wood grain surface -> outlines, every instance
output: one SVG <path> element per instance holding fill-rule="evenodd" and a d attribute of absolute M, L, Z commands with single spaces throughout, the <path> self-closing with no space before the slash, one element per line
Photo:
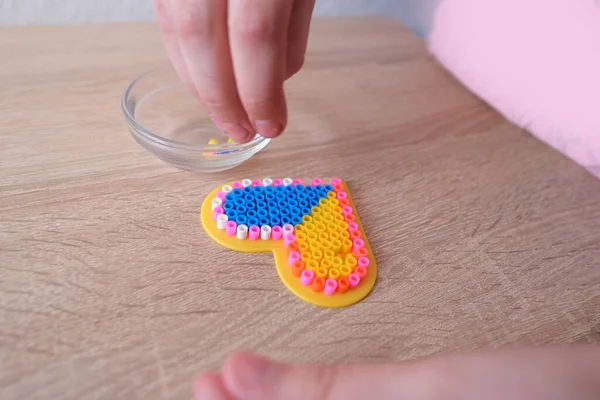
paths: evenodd
<path fill-rule="evenodd" d="M 428 54 L 423 43 L 392 20 L 367 19 L 316 21 L 304 70 L 288 84 L 291 118 L 288 131 L 245 165 L 224 173 L 203 176 L 176 170 L 144 151 L 129 135 L 120 110 L 120 96 L 131 79 L 167 60 L 154 24 L 104 26 L 0 28 L 0 399 L 190 399 L 192 379 L 202 370 L 216 368 L 233 349 L 251 349 L 286 361 L 400 361 L 441 352 L 515 344 L 600 343 L 600 183 L 567 159 L 511 125 L 455 82 Z M 359 304 L 342 310 L 315 308 L 290 295 L 277 277 L 271 256 L 230 252 L 212 242 L 198 223 L 199 208 L 204 196 L 219 183 L 231 179 L 282 175 L 337 175 L 348 180 L 379 265 L 379 279 L 371 295 Z"/>

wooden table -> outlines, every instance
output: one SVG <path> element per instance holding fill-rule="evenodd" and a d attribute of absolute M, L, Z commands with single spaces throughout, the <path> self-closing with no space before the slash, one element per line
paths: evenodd
<path fill-rule="evenodd" d="M 0 37 L 0 386 L 1 399 L 189 399 L 192 379 L 203 369 L 216 368 L 230 351 L 244 347 L 287 361 L 366 361 L 403 360 L 449 350 L 474 349 L 513 343 L 600 343 L 600 183 L 573 163 L 511 125 L 456 83 L 427 53 L 422 42 L 393 21 L 368 19 L 316 21 L 305 70 L 289 83 L 291 121 L 287 133 L 242 167 L 220 174 L 204 176 L 179 171 L 160 162 L 135 143 L 129 135 L 120 111 L 120 95 L 132 78 L 166 60 L 156 27 L 150 24 L 73 27 L 1 28 Z M 337 175 L 348 179 L 380 267 L 378 282 L 368 299 L 347 309 L 320 309 L 301 302 L 284 288 L 275 272 L 271 256 L 230 253 L 211 241 L 198 222 L 199 205 L 209 190 L 228 179 L 279 175 Z"/>

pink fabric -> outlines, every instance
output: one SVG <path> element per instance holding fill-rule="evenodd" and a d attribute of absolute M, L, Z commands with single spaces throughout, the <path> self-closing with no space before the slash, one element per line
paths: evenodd
<path fill-rule="evenodd" d="M 457 79 L 510 120 L 585 167 L 593 174 L 600 178 L 600 1 L 592 0 L 442 0 L 435 14 L 433 27 L 429 39 L 431 51 Z"/>

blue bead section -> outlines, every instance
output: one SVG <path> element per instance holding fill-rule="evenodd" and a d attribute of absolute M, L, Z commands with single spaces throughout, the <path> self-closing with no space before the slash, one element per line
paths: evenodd
<path fill-rule="evenodd" d="M 326 197 L 328 192 L 334 189 L 329 185 L 308 186 L 300 185 L 294 185 L 284 186 L 280 185 L 275 187 L 271 186 L 265 187 L 259 186 L 253 187 L 237 188 L 226 195 L 223 207 L 225 213 L 230 220 L 234 221 L 239 225 L 243 224 L 249 226 L 282 226 L 286 224 L 298 225 L 302 223 L 302 217 L 311 214 L 311 208 L 319 205 L 319 200 Z"/>

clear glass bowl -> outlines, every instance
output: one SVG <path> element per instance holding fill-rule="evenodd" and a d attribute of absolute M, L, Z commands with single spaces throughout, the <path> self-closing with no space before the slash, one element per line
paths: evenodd
<path fill-rule="evenodd" d="M 266 146 L 271 140 L 258 135 L 250 142 L 242 144 L 228 142 L 228 136 L 217 128 L 206 112 L 179 79 L 173 68 L 169 66 L 159 68 L 149 72 L 134 80 L 125 91 L 122 98 L 122 110 L 131 132 L 137 142 L 160 159 L 181 169 L 204 173 L 218 172 L 233 168 L 247 160 Z M 218 144 L 208 144 L 211 139 L 217 140 Z"/>

